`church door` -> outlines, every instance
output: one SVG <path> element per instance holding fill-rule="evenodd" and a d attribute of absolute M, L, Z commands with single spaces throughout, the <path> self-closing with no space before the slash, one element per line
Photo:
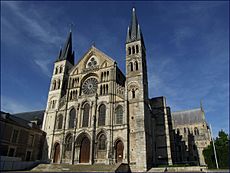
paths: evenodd
<path fill-rule="evenodd" d="M 80 158 L 79 162 L 82 163 L 89 163 L 90 155 L 90 142 L 88 138 L 86 137 L 82 140 L 80 150 Z"/>
<path fill-rule="evenodd" d="M 116 144 L 116 163 L 121 163 L 123 159 L 123 154 L 124 146 L 122 142 L 122 141 L 119 140 Z"/>
<path fill-rule="evenodd" d="M 60 151 L 60 144 L 57 143 L 54 148 L 54 155 L 53 162 L 56 163 L 59 161 Z"/>

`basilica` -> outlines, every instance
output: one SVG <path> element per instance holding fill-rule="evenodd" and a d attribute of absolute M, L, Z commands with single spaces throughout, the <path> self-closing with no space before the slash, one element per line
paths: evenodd
<path fill-rule="evenodd" d="M 125 75 L 120 69 L 114 59 L 93 46 L 79 59 L 77 63 L 74 62 L 74 52 L 72 49 L 72 33 L 70 32 L 64 45 L 60 51 L 54 65 L 42 128 L 47 134 L 46 138 L 47 146 L 43 149 L 52 163 L 85 164 L 105 164 L 128 163 L 132 171 L 145 171 L 155 166 L 162 165 L 170 165 L 180 163 L 187 163 L 195 165 L 205 165 L 202 151 L 210 142 L 210 133 L 208 125 L 205 120 L 204 113 L 202 107 L 192 110 L 171 113 L 170 107 L 166 103 L 166 97 L 149 98 L 148 91 L 148 84 L 146 56 L 146 50 L 142 31 L 137 19 L 135 8 L 132 8 L 131 23 L 127 31 L 127 35 L 125 44 L 126 58 L 126 70 Z"/>

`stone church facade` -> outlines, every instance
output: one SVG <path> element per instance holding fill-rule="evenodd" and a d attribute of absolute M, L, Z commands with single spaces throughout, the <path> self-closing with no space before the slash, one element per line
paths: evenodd
<path fill-rule="evenodd" d="M 133 7 L 132 14 L 131 23 L 128 28 L 126 42 L 126 74 L 123 74 L 113 59 L 98 49 L 93 45 L 75 65 L 74 60 L 74 53 L 72 49 L 72 33 L 70 32 L 64 46 L 61 50 L 55 63 L 48 96 L 46 110 L 44 116 L 43 129 L 47 134 L 47 147 L 44 152 L 48 153 L 48 158 L 54 163 L 87 164 L 95 164 L 99 163 L 104 164 L 128 163 L 133 171 L 145 171 L 154 166 L 161 165 L 168 165 L 173 164 L 178 156 L 174 141 L 176 141 L 175 130 L 177 127 L 173 126 L 170 108 L 166 104 L 166 98 L 160 97 L 149 99 L 148 94 L 148 85 L 146 55 L 146 51 L 143 36 L 137 20 L 135 9 Z"/>

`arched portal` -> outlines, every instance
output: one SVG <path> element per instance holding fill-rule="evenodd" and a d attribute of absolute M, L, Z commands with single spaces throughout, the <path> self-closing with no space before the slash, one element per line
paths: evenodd
<path fill-rule="evenodd" d="M 58 163 L 58 162 L 60 158 L 60 144 L 58 143 L 57 142 L 54 146 L 54 150 L 53 163 Z"/>
<path fill-rule="evenodd" d="M 89 163 L 90 155 L 90 140 L 86 137 L 85 136 L 82 140 L 80 148 L 80 156 L 79 163 Z"/>
<path fill-rule="evenodd" d="M 123 160 L 123 154 L 124 146 L 122 141 L 120 140 L 118 140 L 115 145 L 116 154 L 115 159 L 116 157 L 116 163 L 121 163 Z"/>

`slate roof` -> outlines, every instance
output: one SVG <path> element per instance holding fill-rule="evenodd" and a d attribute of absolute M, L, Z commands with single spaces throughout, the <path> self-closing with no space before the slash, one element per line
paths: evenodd
<path fill-rule="evenodd" d="M 67 39 L 63 48 L 62 50 L 61 48 L 58 56 L 57 61 L 68 60 L 73 66 L 74 64 L 74 51 L 72 51 L 72 32 L 70 31 L 68 35 Z"/>
<path fill-rule="evenodd" d="M 196 108 L 198 109 L 187 110 L 183 111 L 173 112 L 171 113 L 172 117 L 172 121 L 173 121 L 175 126 L 180 125 L 184 125 L 188 124 L 188 125 L 200 123 L 206 122 L 205 121 L 204 113 L 201 108 Z"/>
<path fill-rule="evenodd" d="M 31 123 L 31 122 L 26 120 L 13 115 L 5 112 L 1 111 L 1 117 L 0 117 L 2 121 L 3 121 L 13 124 L 23 127 L 27 128 L 28 129 L 35 129 L 40 130 L 39 126 L 35 125 L 37 124 Z"/>
<path fill-rule="evenodd" d="M 33 121 L 38 119 L 42 121 L 43 121 L 44 114 L 45 110 L 41 110 L 39 111 L 25 112 L 21 113 L 11 114 L 17 117 L 21 118 L 28 121 Z"/>
<path fill-rule="evenodd" d="M 140 26 L 137 19 L 136 12 L 135 8 L 132 9 L 132 14 L 131 23 L 129 27 L 128 28 L 127 32 L 126 43 L 129 43 L 134 41 L 141 40 L 142 43 L 145 48 L 144 44 L 143 35 L 141 31 Z"/>

